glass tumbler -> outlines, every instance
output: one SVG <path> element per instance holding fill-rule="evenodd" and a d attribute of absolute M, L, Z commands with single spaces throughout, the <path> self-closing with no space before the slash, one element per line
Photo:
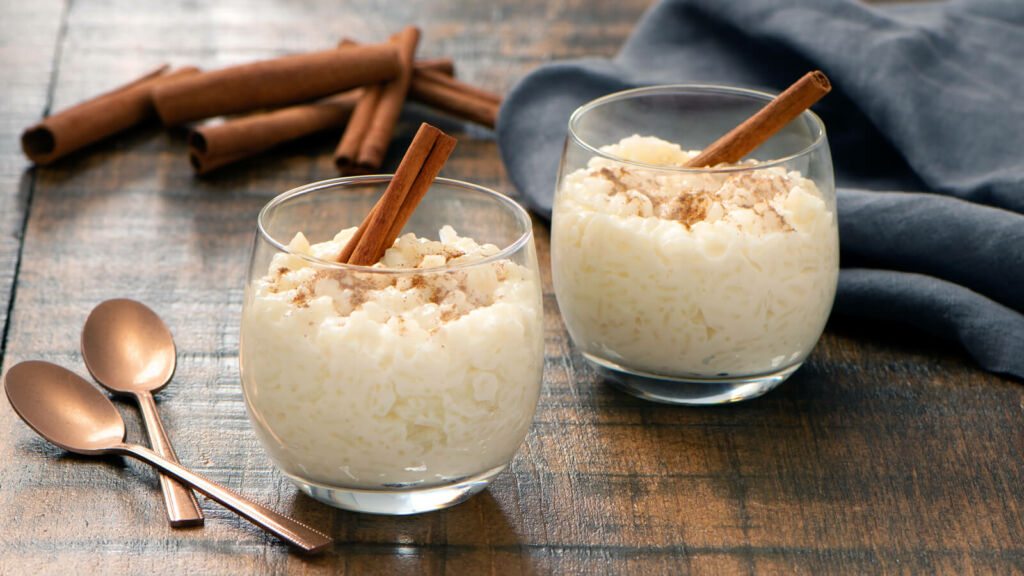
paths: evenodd
<path fill-rule="evenodd" d="M 390 182 L 390 176 L 363 176 L 316 182 L 279 195 L 261 210 L 249 267 L 241 324 L 240 367 L 248 415 L 262 445 L 274 464 L 306 494 L 330 505 L 355 511 L 386 514 L 412 514 L 455 505 L 483 489 L 510 461 L 532 425 L 542 379 L 543 337 L 541 290 L 531 222 L 526 212 L 508 197 L 473 184 L 437 178 L 402 232 L 445 242 L 443 253 L 423 258 L 416 268 L 343 265 L 324 255 L 340 251 L 338 231 L 359 225 Z M 464 258 L 467 238 L 489 247 L 474 260 Z"/>
<path fill-rule="evenodd" d="M 716 86 L 673 85 L 642 88 L 608 95 L 582 106 L 571 116 L 555 194 L 552 219 L 552 273 L 558 304 L 574 344 L 610 383 L 630 393 L 654 401 L 685 404 L 715 404 L 757 397 L 778 385 L 799 368 L 822 333 L 833 302 L 838 274 L 838 239 L 833 168 L 823 122 L 807 110 L 740 163 L 709 168 L 684 168 L 685 161 L 763 107 L 773 95 L 756 91 Z"/>

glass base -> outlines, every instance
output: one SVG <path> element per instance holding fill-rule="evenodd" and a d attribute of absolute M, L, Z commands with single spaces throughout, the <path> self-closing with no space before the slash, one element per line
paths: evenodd
<path fill-rule="evenodd" d="M 507 467 L 503 465 L 480 474 L 465 478 L 453 484 L 419 489 L 415 488 L 401 488 L 373 490 L 329 486 L 310 482 L 288 474 L 285 474 L 300 490 L 314 499 L 331 506 L 356 512 L 387 515 L 407 515 L 440 510 L 463 502 L 484 489 L 492 479 Z"/>
<path fill-rule="evenodd" d="M 596 367 L 599 374 L 613 386 L 626 393 L 646 400 L 663 403 L 686 405 L 711 405 L 735 402 L 759 397 L 781 384 L 801 366 L 802 361 L 775 372 L 757 375 L 732 378 L 672 378 L 633 370 L 584 352 L 584 357 Z"/>

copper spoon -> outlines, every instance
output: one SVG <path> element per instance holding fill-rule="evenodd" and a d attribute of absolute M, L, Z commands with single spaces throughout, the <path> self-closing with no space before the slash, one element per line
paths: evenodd
<path fill-rule="evenodd" d="M 132 397 L 137 401 L 152 449 L 161 456 L 173 462 L 178 461 L 157 411 L 152 393 L 167 385 L 174 372 L 176 363 L 176 350 L 171 334 L 161 319 L 149 308 L 137 301 L 125 299 L 103 301 L 88 316 L 81 337 L 81 347 L 86 366 L 97 382 L 113 394 Z M 170 525 L 174 527 L 201 525 L 204 518 L 192 490 L 161 473 L 160 484 Z"/>
<path fill-rule="evenodd" d="M 40 361 L 26 361 L 11 367 L 3 378 L 5 390 L 10 404 L 25 423 L 40 435 L 61 448 L 84 455 L 121 454 L 134 457 L 157 468 L 199 491 L 262 528 L 308 553 L 320 552 L 333 545 L 330 537 L 293 519 L 248 500 L 226 488 L 160 456 L 144 446 L 125 443 L 125 427 L 123 419 L 109 398 L 79 376 L 57 365 Z"/>

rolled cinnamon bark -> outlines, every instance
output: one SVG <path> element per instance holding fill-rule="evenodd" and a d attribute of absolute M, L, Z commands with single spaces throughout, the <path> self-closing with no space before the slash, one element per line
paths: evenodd
<path fill-rule="evenodd" d="M 414 76 L 418 71 L 427 70 L 434 71 L 447 76 L 454 76 L 454 62 L 452 58 L 446 57 L 438 57 L 436 58 L 425 58 L 414 61 Z"/>
<path fill-rule="evenodd" d="M 429 81 L 488 102 L 499 105 L 502 101 L 502 96 L 498 94 L 460 81 L 453 78 L 451 74 L 445 74 L 438 70 L 428 69 L 417 69 L 415 76 L 420 82 L 424 82 Z"/>
<path fill-rule="evenodd" d="M 360 172 L 368 173 L 370 170 L 361 170 L 356 161 L 362 144 L 373 120 L 376 109 L 379 103 L 383 85 L 377 84 L 365 89 L 357 104 L 339 142 L 334 154 L 334 162 L 340 172 L 348 175 Z"/>
<path fill-rule="evenodd" d="M 26 130 L 21 137 L 22 150 L 36 165 L 47 165 L 76 150 L 122 131 L 156 116 L 152 98 L 152 90 L 159 84 L 199 73 L 197 68 L 187 67 L 168 73 L 169 65 L 164 65 L 128 84 L 55 114 Z"/>
<path fill-rule="evenodd" d="M 409 26 L 391 39 L 399 48 L 401 63 L 401 72 L 397 77 L 383 86 L 369 126 L 359 148 L 356 163 L 362 171 L 377 171 L 381 166 L 406 98 L 411 80 L 416 49 L 420 38 L 420 30 L 414 26 Z"/>
<path fill-rule="evenodd" d="M 165 125 L 174 125 L 215 116 L 283 106 L 307 101 L 363 85 L 391 80 L 399 74 L 401 68 L 397 51 L 392 44 L 354 45 L 318 52 L 294 55 L 216 70 L 162 85 L 154 93 L 154 100 L 158 114 Z"/>
<path fill-rule="evenodd" d="M 425 104 L 457 117 L 478 123 L 491 128 L 495 126 L 501 100 L 486 99 L 463 89 L 457 89 L 445 84 L 437 82 L 421 73 L 416 73 L 412 80 L 409 92 L 409 99 Z M 469 85 L 451 79 L 464 87 Z"/>
<path fill-rule="evenodd" d="M 755 114 L 708 146 L 698 155 L 687 162 L 685 167 L 698 168 L 738 162 L 828 93 L 831 89 L 830 81 L 822 71 L 815 70 L 807 73 L 781 93 Z"/>
<path fill-rule="evenodd" d="M 436 71 L 448 76 L 453 76 L 455 71 L 453 58 L 448 57 L 436 57 L 432 58 L 425 58 L 414 61 L 414 70 L 431 70 Z M 338 42 L 338 47 L 359 45 L 359 43 L 351 39 L 345 38 Z"/>
<path fill-rule="evenodd" d="M 429 124 L 422 123 L 384 193 L 350 239 L 339 256 L 339 262 L 370 267 L 379 260 L 393 243 L 442 167 L 455 146 L 456 140 Z"/>
<path fill-rule="evenodd" d="M 350 116 L 363 90 L 352 90 L 314 103 L 283 108 L 272 112 L 256 114 L 214 125 L 200 126 L 191 132 L 188 139 L 190 160 L 197 174 L 204 174 L 223 166 L 267 150 L 277 145 L 314 133 L 343 127 Z"/>

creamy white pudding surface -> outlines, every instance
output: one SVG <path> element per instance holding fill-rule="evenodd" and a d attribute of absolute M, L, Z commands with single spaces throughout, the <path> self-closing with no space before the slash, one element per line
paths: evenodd
<path fill-rule="evenodd" d="M 290 253 L 276 253 L 266 276 L 250 285 L 250 303 L 242 320 L 242 372 L 248 405 L 264 444 L 282 469 L 304 479 L 329 485 L 371 489 L 397 485 L 427 487 L 491 470 L 508 463 L 530 428 L 539 393 L 543 360 L 542 315 L 538 280 L 528 267 L 494 256 L 500 249 L 460 236 L 447 225 L 436 242 L 407 234 L 398 239 L 373 272 L 320 266 L 303 255 L 334 262 L 356 228 L 343 230 L 333 240 L 311 246 L 300 233 L 289 243 Z"/>
<path fill-rule="evenodd" d="M 576 345 L 588 354 L 636 371 L 683 378 L 739 377 L 775 372 L 800 363 L 820 336 L 833 303 L 838 271 L 838 237 L 834 213 L 812 180 L 781 167 L 756 168 L 758 163 L 750 160 L 740 165 L 752 169 L 732 172 L 686 172 L 654 169 L 595 156 L 582 168 L 564 176 L 556 201 L 552 230 L 552 267 L 559 306 Z M 680 168 L 698 152 L 682 151 L 679 146 L 654 137 L 630 136 L 600 151 L 630 162 Z"/>

